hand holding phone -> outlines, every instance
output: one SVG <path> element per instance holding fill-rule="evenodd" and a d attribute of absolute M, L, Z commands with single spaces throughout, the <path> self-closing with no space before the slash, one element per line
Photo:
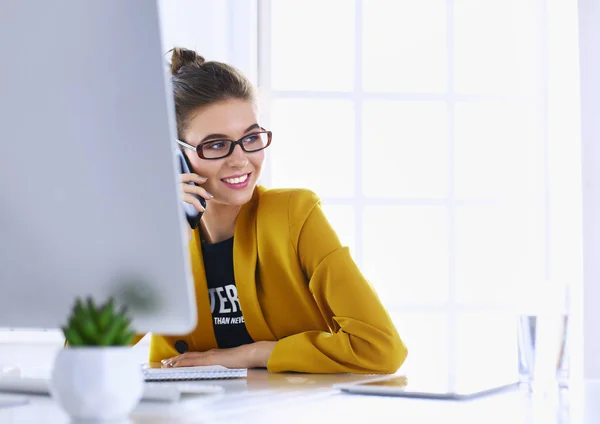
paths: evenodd
<path fill-rule="evenodd" d="M 187 220 L 191 228 L 194 229 L 198 227 L 201 217 L 207 206 L 206 201 L 213 197 L 203 188 L 199 185 L 205 183 L 207 179 L 191 172 L 191 167 L 186 156 L 182 151 L 178 150 L 178 154 L 181 176 L 183 196 L 183 206 Z"/>

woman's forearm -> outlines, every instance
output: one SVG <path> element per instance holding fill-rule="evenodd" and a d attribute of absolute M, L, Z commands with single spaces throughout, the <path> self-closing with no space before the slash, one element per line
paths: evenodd
<path fill-rule="evenodd" d="M 276 342 L 272 341 L 260 341 L 247 345 L 248 353 L 250 361 L 251 368 L 266 368 L 271 354 L 275 346 Z"/>

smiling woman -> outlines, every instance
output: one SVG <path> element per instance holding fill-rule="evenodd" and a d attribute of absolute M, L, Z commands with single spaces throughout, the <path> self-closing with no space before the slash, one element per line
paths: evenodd
<path fill-rule="evenodd" d="M 198 229 L 192 232 L 189 245 L 198 306 L 198 326 L 192 333 L 182 337 L 152 334 L 150 360 L 171 367 L 205 365 L 219 365 L 238 368 L 267 367 L 271 372 L 292 371 L 322 373 L 394 373 L 407 357 L 407 351 L 379 297 L 353 261 L 348 248 L 342 245 L 323 212 L 319 198 L 311 191 L 304 189 L 268 189 L 257 184 L 273 134 L 260 125 L 254 87 L 238 70 L 219 62 L 207 62 L 193 51 L 176 47 L 171 60 L 179 145 L 189 161 L 192 173 L 182 175 L 183 198 L 203 213 Z M 206 210 L 194 199 L 194 194 L 207 200 Z"/>

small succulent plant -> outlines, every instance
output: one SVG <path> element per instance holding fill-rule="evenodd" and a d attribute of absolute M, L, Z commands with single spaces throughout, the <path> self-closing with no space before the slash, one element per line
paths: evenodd
<path fill-rule="evenodd" d="M 92 298 L 88 297 L 85 302 L 81 298 L 77 298 L 74 306 L 66 326 L 62 327 L 63 333 L 69 346 L 73 347 L 82 346 L 125 346 L 129 345 L 133 338 L 135 333 L 131 328 L 131 319 L 127 317 L 126 307 L 122 307 L 120 311 L 116 311 L 114 299 L 110 298 L 105 304 L 96 306 Z"/>

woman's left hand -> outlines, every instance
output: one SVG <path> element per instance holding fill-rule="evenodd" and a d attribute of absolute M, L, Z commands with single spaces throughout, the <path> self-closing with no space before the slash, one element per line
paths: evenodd
<path fill-rule="evenodd" d="M 213 349 L 203 352 L 188 352 L 162 361 L 162 367 L 178 367 L 199 366 L 220 365 L 229 368 L 265 368 L 276 342 L 270 341 L 262 341 L 233 348 L 223 349 Z"/>

